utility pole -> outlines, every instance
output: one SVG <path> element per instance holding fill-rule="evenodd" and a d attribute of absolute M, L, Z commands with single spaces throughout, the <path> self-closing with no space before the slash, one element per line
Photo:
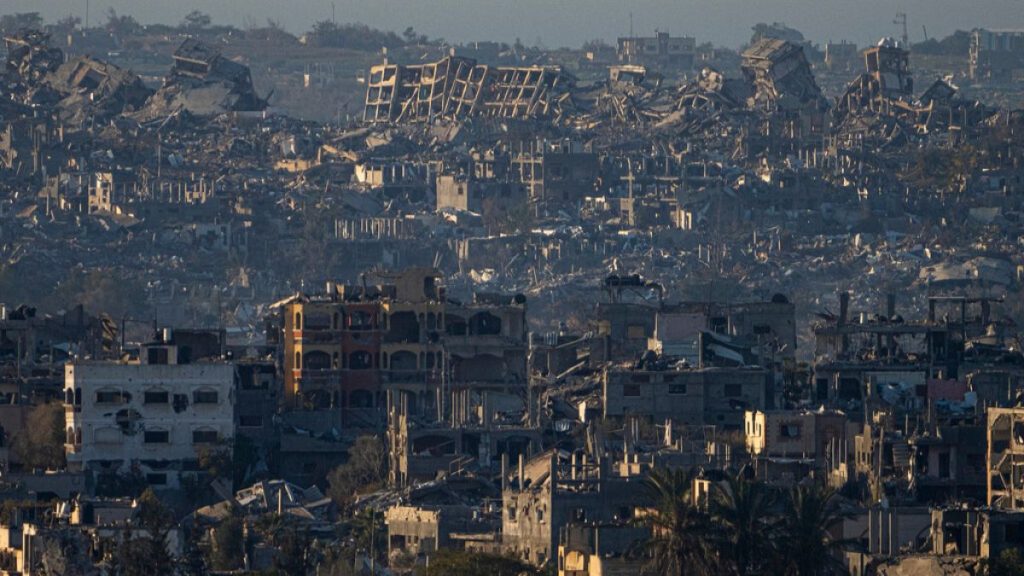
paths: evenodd
<path fill-rule="evenodd" d="M 370 511 L 370 533 L 371 537 L 370 544 L 370 570 L 371 576 L 375 576 L 376 572 L 375 567 L 375 510 L 371 506 Z"/>

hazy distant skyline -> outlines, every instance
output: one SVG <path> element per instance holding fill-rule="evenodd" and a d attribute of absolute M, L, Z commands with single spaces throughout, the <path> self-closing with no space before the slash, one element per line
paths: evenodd
<path fill-rule="evenodd" d="M 759 22 L 782 22 L 799 30 L 813 42 L 849 40 L 863 46 L 885 36 L 898 36 L 900 32 L 893 21 L 897 12 L 907 12 L 909 37 L 913 43 L 924 39 L 923 25 L 931 37 L 944 37 L 955 30 L 982 27 L 997 29 L 1024 29 L 1024 0 L 909 0 L 905 1 L 875 0 L 651 0 L 631 1 L 611 0 L 334 0 L 334 11 L 339 22 L 361 22 L 374 27 L 399 32 L 411 25 L 420 33 L 457 42 L 480 40 L 514 41 L 517 37 L 529 45 L 539 42 L 548 48 L 577 47 L 586 40 L 600 38 L 609 42 L 628 34 L 631 11 L 635 35 L 651 34 L 656 28 L 734 48 L 748 41 L 752 26 Z M 179 23 L 188 12 L 196 8 L 210 14 L 215 23 L 243 26 L 250 22 L 263 26 L 268 18 L 278 21 L 293 34 L 307 31 L 315 21 L 332 18 L 332 1 L 324 0 L 89 0 L 90 24 L 103 23 L 108 7 L 146 23 Z M 85 18 L 86 0 L 0 0 L 0 13 L 39 11 L 49 22 L 71 14 Z"/>

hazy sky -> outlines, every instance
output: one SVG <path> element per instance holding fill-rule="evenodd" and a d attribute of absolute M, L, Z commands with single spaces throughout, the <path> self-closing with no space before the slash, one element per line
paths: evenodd
<path fill-rule="evenodd" d="M 815 42 L 850 40 L 862 45 L 884 36 L 899 34 L 893 20 L 897 11 L 907 12 L 910 41 L 922 41 L 924 25 L 930 37 L 946 35 L 958 28 L 1024 29 L 1024 0 L 749 0 L 496 0 L 333 0 L 337 21 L 360 21 L 375 27 L 400 31 L 411 24 L 419 32 L 456 41 L 481 40 L 513 41 L 517 36 L 529 45 L 539 41 L 547 47 L 578 46 L 587 39 L 602 38 L 609 40 L 629 34 L 629 12 L 633 13 L 634 33 L 651 33 L 655 28 L 729 46 L 738 46 L 750 38 L 750 26 L 759 22 L 783 22 L 798 29 Z M 307 31 L 313 21 L 331 18 L 332 0 L 89 0 L 91 23 L 101 22 L 108 7 L 133 16 L 143 23 L 176 23 L 193 8 L 208 12 L 216 22 L 243 25 L 249 22 L 264 23 L 268 17 L 280 22 L 293 33 Z M 0 0 L 0 13 L 39 11 L 49 20 L 73 13 L 84 18 L 87 0 Z"/>

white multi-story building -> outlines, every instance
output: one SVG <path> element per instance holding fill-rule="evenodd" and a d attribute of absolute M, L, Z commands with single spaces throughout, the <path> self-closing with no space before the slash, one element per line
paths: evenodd
<path fill-rule="evenodd" d="M 234 364 L 218 362 L 210 363 L 178 364 L 177 347 L 158 343 L 143 348 L 140 363 L 75 362 L 65 366 L 66 452 L 69 469 L 96 473 L 110 471 L 120 473 L 141 472 L 149 484 L 155 487 L 179 487 L 182 472 L 196 471 L 199 453 L 204 447 L 231 446 L 227 441 L 234 436 L 233 412 L 235 379 Z"/>

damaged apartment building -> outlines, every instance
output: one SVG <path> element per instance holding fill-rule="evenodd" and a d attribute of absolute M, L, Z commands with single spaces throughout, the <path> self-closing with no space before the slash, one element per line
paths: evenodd
<path fill-rule="evenodd" d="M 1017 543 L 1019 497 L 1017 431 L 1024 375 L 1020 351 L 1024 114 L 1013 106 L 1014 34 L 975 35 L 975 56 L 935 54 L 888 38 L 864 48 L 829 42 L 824 52 L 784 25 L 761 25 L 748 45 L 735 51 L 662 31 L 578 50 L 409 41 L 381 52 L 276 41 L 218 26 L 178 33 L 150 27 L 107 47 L 76 31 L 71 46 L 34 32 L 11 33 L 0 92 L 0 295 L 0 357 L 3 472 L 24 476 L 17 498 L 82 479 L 87 491 L 120 473 L 167 492 L 191 487 L 199 454 L 235 439 L 253 458 L 243 491 L 226 490 L 196 517 L 206 530 L 240 512 L 250 516 L 279 513 L 334 546 L 352 511 L 386 519 L 389 546 L 363 570 L 413 554 L 421 564 L 439 549 L 509 553 L 562 574 L 639 573 L 647 478 L 654 467 L 693 470 L 692 504 L 703 508 L 717 485 L 741 473 L 780 490 L 814 483 L 830 485 L 853 517 L 835 530 L 864 548 L 841 557 L 850 568 L 887 565 L 908 553 L 968 562 Z M 13 443 L 35 406 L 63 397 L 65 472 L 33 474 Z M 379 439 L 386 468 L 372 485 L 332 504 L 325 496 L 335 469 L 364 447 L 365 435 Z M 292 58 L 338 59 L 336 83 L 310 61 L 306 79 Z M 11 302 L 36 288 L 50 315 Z M 249 567 L 269 567 L 273 546 L 261 541 Z M 153 340 L 154 319 L 174 329 Z M 962 82 L 971 57 L 977 80 Z"/>
<path fill-rule="evenodd" d="M 234 364 L 223 360 L 222 341 L 215 335 L 183 332 L 174 336 L 170 329 L 159 332 L 154 341 L 141 347 L 138 359 L 123 362 L 75 361 L 65 366 L 66 448 L 69 470 L 85 472 L 101 480 L 123 474 L 139 474 L 148 485 L 164 488 L 179 488 L 185 476 L 198 474 L 199 451 L 220 446 L 235 436 L 236 373 Z"/>
<path fill-rule="evenodd" d="M 282 346 L 286 405 L 319 412 L 340 426 L 378 429 L 387 422 L 392 481 L 402 486 L 414 479 L 430 479 L 437 473 L 468 459 L 485 468 L 495 466 L 500 453 L 525 454 L 539 447 L 539 430 L 531 424 L 527 380 L 526 299 L 521 295 L 476 293 L 469 303 L 446 296 L 442 275 L 432 269 L 413 269 L 377 277 L 378 283 L 355 286 L 330 285 L 325 295 L 298 295 L 280 305 L 284 334 Z"/>
<path fill-rule="evenodd" d="M 557 118 L 571 102 L 570 95 L 573 79 L 557 67 L 534 66 L 522 67 L 493 67 L 465 57 L 449 56 L 436 62 L 418 65 L 381 64 L 371 67 L 367 84 L 364 122 L 429 122 L 438 119 L 461 119 L 474 116 L 488 116 L 525 119 L 543 117 Z"/>
<path fill-rule="evenodd" d="M 558 564 L 559 548 L 564 532 L 575 527 L 599 526 L 605 524 L 627 528 L 637 509 L 649 504 L 644 498 L 641 477 L 619 476 L 611 458 L 582 449 L 570 453 L 559 450 L 548 451 L 530 460 L 519 460 L 517 468 L 506 470 L 503 465 L 502 488 L 502 550 L 538 566 Z M 646 534 L 641 530 L 632 530 L 630 544 L 642 541 Z"/>

